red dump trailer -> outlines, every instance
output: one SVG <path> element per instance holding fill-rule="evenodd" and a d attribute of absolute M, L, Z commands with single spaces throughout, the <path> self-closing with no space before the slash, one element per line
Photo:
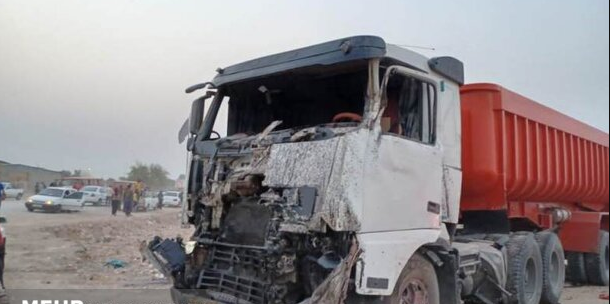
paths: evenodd
<path fill-rule="evenodd" d="M 557 230 L 569 262 L 567 277 L 576 283 L 608 284 L 608 253 L 609 169 L 608 134 L 589 126 L 500 86 L 492 84 L 469 84 L 461 88 L 463 182 L 461 208 L 463 217 L 470 219 L 466 222 L 493 222 L 495 230 L 526 231 Z M 486 221 L 476 219 L 485 217 Z"/>

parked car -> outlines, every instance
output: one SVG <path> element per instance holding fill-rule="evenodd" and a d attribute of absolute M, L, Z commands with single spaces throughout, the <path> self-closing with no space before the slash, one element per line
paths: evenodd
<path fill-rule="evenodd" d="M 182 206 L 181 205 L 180 192 L 178 191 L 164 191 L 163 194 L 163 206 L 176 207 Z"/>
<path fill-rule="evenodd" d="M 106 205 L 110 204 L 112 196 L 112 189 L 107 187 L 101 186 L 85 186 L 78 191 L 83 192 L 83 202 L 98 206 L 101 205 Z"/>
<path fill-rule="evenodd" d="M 158 200 L 157 193 L 148 191 L 149 192 L 145 192 L 138 205 L 137 206 L 136 211 L 149 211 L 157 209 Z"/>
<path fill-rule="evenodd" d="M 14 198 L 17 200 L 21 200 L 22 196 L 23 196 L 24 190 L 22 189 L 16 188 L 10 183 L 6 182 L 2 182 L 6 196 L 6 198 Z"/>
<path fill-rule="evenodd" d="M 50 212 L 73 211 L 81 211 L 84 205 L 83 197 L 86 195 L 82 192 L 77 192 L 73 188 L 63 187 L 50 187 L 43 190 L 38 194 L 31 197 L 26 201 L 25 206 L 28 211 L 32 212 L 35 210 L 40 210 Z"/>

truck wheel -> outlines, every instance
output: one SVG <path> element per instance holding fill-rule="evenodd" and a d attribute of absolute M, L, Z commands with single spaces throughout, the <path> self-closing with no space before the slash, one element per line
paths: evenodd
<path fill-rule="evenodd" d="M 566 252 L 567 267 L 566 268 L 566 281 L 567 281 L 574 285 L 580 285 L 588 283 L 587 271 L 586 271 L 584 254 L 579 252 Z"/>
<path fill-rule="evenodd" d="M 542 232 L 535 235 L 541 251 L 543 271 L 543 280 L 541 304 L 558 304 L 564 287 L 565 275 L 565 256 L 562 244 L 558 236 L 552 232 Z"/>
<path fill-rule="evenodd" d="M 514 233 L 507 244 L 508 262 L 508 269 L 507 288 L 513 295 L 509 303 L 514 304 L 539 304 L 541 299 L 543 282 L 543 273 L 542 259 L 540 249 L 532 233 Z"/>
<path fill-rule="evenodd" d="M 398 280 L 392 295 L 384 300 L 383 304 L 440 304 L 440 294 L 437 276 L 433 265 L 423 256 L 416 252 L 410 259 Z"/>
<path fill-rule="evenodd" d="M 23 195 L 20 193 L 18 195 L 17 193 L 16 200 L 19 201 L 20 201 Z"/>
<path fill-rule="evenodd" d="M 598 253 L 585 253 L 585 265 L 588 279 L 590 284 L 601 286 L 609 286 L 609 256 L 610 252 L 609 245 L 609 233 L 603 230 L 600 234 L 600 239 L 599 244 Z"/>

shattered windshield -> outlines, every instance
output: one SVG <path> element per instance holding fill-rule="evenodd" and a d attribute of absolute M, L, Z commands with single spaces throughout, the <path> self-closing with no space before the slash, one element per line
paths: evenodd
<path fill-rule="evenodd" d="M 364 111 L 365 96 L 368 76 L 366 62 L 353 62 L 353 63 L 327 67 L 315 67 L 294 71 L 287 72 L 277 75 L 228 86 L 225 93 L 229 98 L 228 125 L 228 135 L 243 133 L 250 135 L 259 133 L 272 122 L 278 120 L 283 122 L 277 129 L 296 128 L 336 122 L 360 122 Z"/>

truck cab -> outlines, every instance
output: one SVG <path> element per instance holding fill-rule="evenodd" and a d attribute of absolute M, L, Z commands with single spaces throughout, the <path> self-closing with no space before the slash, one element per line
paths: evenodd
<path fill-rule="evenodd" d="M 460 136 L 459 87 L 464 80 L 462 62 L 450 57 L 428 58 L 371 36 L 356 36 L 265 57 L 221 69 L 212 81 L 189 89 L 206 89 L 205 94 L 193 102 L 188 135 L 189 168 L 183 221 L 196 227 L 188 257 L 179 267 L 178 288 L 198 289 L 220 303 L 242 300 L 246 303 L 299 303 L 308 299 L 313 303 L 338 297 L 348 292 L 332 292 L 330 286 L 342 282 L 354 297 L 389 298 L 401 287 L 401 275 L 410 259 L 425 247 L 450 249 L 451 236 L 458 222 L 461 172 L 460 167 Z M 213 128 L 222 104 L 228 104 L 227 136 L 221 138 Z M 456 257 L 448 253 L 438 259 L 454 266 Z M 398 292 L 412 297 L 422 293 L 409 288 Z M 150 247 L 164 248 L 159 240 Z M 203 113 L 204 103 L 209 103 L 208 112 Z"/>

